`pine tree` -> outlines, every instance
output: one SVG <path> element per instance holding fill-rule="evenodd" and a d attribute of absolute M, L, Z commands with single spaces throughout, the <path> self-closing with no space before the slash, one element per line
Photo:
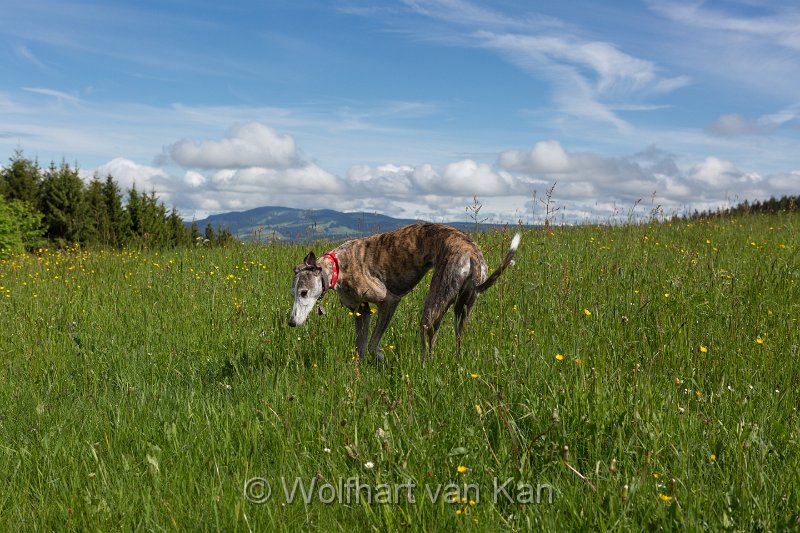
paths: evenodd
<path fill-rule="evenodd" d="M 87 187 L 85 195 L 85 199 L 87 206 L 87 233 L 86 238 L 87 242 L 95 244 L 101 244 L 105 246 L 114 246 L 113 230 L 103 192 L 103 183 L 95 176 Z"/>
<path fill-rule="evenodd" d="M 235 241 L 234 237 L 231 232 L 227 226 L 218 226 L 216 233 L 216 239 L 215 244 L 222 246 L 226 246 L 231 244 Z"/>
<path fill-rule="evenodd" d="M 190 240 L 191 244 L 195 244 L 202 239 L 197 221 L 193 220 L 191 225 L 190 232 Z"/>
<path fill-rule="evenodd" d="M 77 169 L 73 169 L 64 161 L 59 168 L 53 163 L 45 174 L 41 188 L 40 206 L 47 229 L 47 236 L 61 245 L 68 243 L 84 241 L 87 233 L 87 205 L 84 198 L 84 184 L 79 175 Z"/>
<path fill-rule="evenodd" d="M 128 192 L 128 200 L 125 208 L 130 224 L 130 228 L 132 237 L 135 238 L 141 237 L 144 233 L 143 210 L 141 198 L 134 183 L 132 187 Z"/>
<path fill-rule="evenodd" d="M 113 177 L 109 174 L 103 184 L 102 190 L 111 229 L 111 240 L 110 245 L 117 247 L 123 246 L 129 242 L 131 234 L 131 223 L 128 215 L 122 204 L 121 192 Z"/>
<path fill-rule="evenodd" d="M 0 172 L 0 192 L 4 195 L 7 200 L 21 200 L 33 206 L 38 204 L 39 191 L 42 179 L 41 171 L 37 163 L 24 157 L 22 150 L 17 149 L 9 160 L 11 163 Z"/>
<path fill-rule="evenodd" d="M 146 241 L 149 246 L 158 247 L 163 247 L 169 245 L 169 234 L 168 230 L 166 209 L 163 203 L 159 202 L 154 190 L 148 195 L 143 195 L 142 197 L 144 216 L 144 224 Z"/>
<path fill-rule="evenodd" d="M 205 230 L 205 238 L 209 243 L 210 244 L 214 243 L 215 235 L 213 227 L 211 223 L 209 222 L 206 227 Z"/>
<path fill-rule="evenodd" d="M 173 207 L 168 218 L 168 225 L 170 232 L 171 245 L 174 247 L 182 247 L 188 245 L 190 242 L 190 235 L 179 214 L 176 208 Z"/>

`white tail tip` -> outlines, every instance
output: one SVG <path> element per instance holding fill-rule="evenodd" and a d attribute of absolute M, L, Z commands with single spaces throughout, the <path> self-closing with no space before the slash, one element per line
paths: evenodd
<path fill-rule="evenodd" d="M 513 238 L 511 243 L 510 250 L 512 251 L 516 251 L 520 243 L 521 239 L 521 237 L 520 233 L 517 233 Z"/>

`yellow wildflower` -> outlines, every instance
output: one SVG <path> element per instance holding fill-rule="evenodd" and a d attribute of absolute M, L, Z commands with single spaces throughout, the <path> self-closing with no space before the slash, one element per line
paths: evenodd
<path fill-rule="evenodd" d="M 564 359 L 564 355 L 560 353 L 557 353 L 555 357 L 555 359 L 559 361 L 563 361 Z"/>

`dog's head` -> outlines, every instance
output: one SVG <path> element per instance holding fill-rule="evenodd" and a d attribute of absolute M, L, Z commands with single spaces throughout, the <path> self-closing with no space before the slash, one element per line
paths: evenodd
<path fill-rule="evenodd" d="M 319 299 L 322 295 L 325 289 L 324 275 L 322 269 L 317 263 L 315 254 L 312 250 L 305 258 L 303 262 L 294 268 L 294 278 L 291 291 L 293 296 L 293 306 L 288 321 L 289 326 L 294 327 L 303 324 Z"/>

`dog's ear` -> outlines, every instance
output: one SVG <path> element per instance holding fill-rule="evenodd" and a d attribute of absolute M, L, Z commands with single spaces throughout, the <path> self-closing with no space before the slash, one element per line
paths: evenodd
<path fill-rule="evenodd" d="M 313 250 L 309 252 L 309 253 L 304 259 L 304 264 L 309 267 L 317 267 L 316 257 L 313 251 Z"/>

